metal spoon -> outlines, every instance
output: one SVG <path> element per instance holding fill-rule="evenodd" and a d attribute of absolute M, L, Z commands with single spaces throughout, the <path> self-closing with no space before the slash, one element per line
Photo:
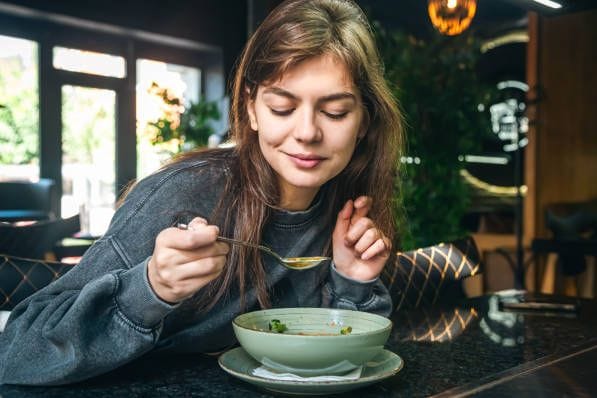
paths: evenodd
<path fill-rule="evenodd" d="M 216 239 L 223 242 L 241 245 L 258 249 L 270 255 L 282 265 L 287 268 L 294 270 L 306 270 L 317 266 L 331 259 L 330 257 L 317 256 L 311 257 L 283 257 L 268 247 L 263 245 L 254 244 L 249 242 L 218 236 Z M 189 228 L 187 224 L 178 223 L 177 228 L 185 230 Z"/>

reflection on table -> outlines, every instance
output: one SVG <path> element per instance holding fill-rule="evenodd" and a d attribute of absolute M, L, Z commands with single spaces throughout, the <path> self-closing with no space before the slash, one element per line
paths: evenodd
<path fill-rule="evenodd" d="M 392 317 L 394 328 L 386 347 L 400 355 L 405 362 L 404 368 L 396 375 L 380 383 L 357 390 L 342 393 L 342 397 L 422 397 L 446 392 L 447 396 L 474 392 L 475 396 L 500 396 L 495 394 L 506 391 L 536 396 L 546 393 L 541 386 L 557 389 L 547 392 L 552 395 L 590 396 L 595 390 L 596 370 L 587 360 L 597 351 L 590 348 L 597 346 L 597 301 L 581 300 L 577 311 L 518 311 L 504 310 L 503 302 L 516 302 L 531 298 L 523 293 L 511 291 L 452 303 L 443 303 L 442 307 L 397 313 Z M 100 396 L 239 397 L 272 397 L 277 395 L 248 384 L 229 375 L 218 367 L 216 356 L 194 355 L 182 355 L 173 357 L 150 357 L 142 358 L 110 373 L 75 385 L 47 388 L 0 386 L 0 395 L 4 397 L 96 397 Z M 559 362 L 579 371 L 578 375 L 563 373 Z M 548 372 L 552 367 L 561 373 Z M 541 377 L 550 379 L 543 383 Z"/>

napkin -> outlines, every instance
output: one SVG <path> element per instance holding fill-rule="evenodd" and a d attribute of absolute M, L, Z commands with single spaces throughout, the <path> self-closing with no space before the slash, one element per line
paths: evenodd
<path fill-rule="evenodd" d="M 325 381 L 346 381 L 357 380 L 360 378 L 363 366 L 361 366 L 345 374 L 339 375 L 334 375 L 306 376 L 301 376 L 290 373 L 286 373 L 276 372 L 263 366 L 254 369 L 252 373 L 253 375 L 273 380 L 288 381 L 320 382 Z"/>

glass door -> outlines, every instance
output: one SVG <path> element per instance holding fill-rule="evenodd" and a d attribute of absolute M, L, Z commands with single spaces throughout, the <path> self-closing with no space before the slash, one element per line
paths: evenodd
<path fill-rule="evenodd" d="M 116 144 L 116 122 L 115 118 L 116 102 L 116 91 L 110 90 L 64 84 L 61 88 L 62 106 L 62 186 L 61 213 L 64 218 L 79 213 L 81 218 L 81 232 L 95 236 L 103 235 L 113 214 L 116 200 L 115 184 L 116 178 L 115 148 Z"/>
<path fill-rule="evenodd" d="M 113 215 L 118 192 L 126 166 L 122 154 L 135 147 L 126 143 L 127 135 L 125 125 L 130 109 L 126 109 L 126 101 L 122 100 L 125 85 L 126 63 L 123 56 L 77 48 L 53 46 L 49 57 L 44 59 L 50 62 L 45 98 L 61 98 L 57 101 L 48 101 L 46 147 L 47 152 L 45 172 L 59 182 L 61 197 L 60 215 L 64 218 L 79 214 L 82 235 L 100 236 L 105 233 Z"/>

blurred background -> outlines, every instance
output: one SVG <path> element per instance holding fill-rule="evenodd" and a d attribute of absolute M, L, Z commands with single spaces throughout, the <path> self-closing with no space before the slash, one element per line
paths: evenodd
<path fill-rule="evenodd" d="M 536 242 L 556 236 L 561 223 L 579 237 L 594 233 L 597 190 L 597 133 L 593 119 L 597 103 L 597 2 L 578 0 L 362 0 L 357 2 L 372 20 L 389 81 L 406 117 L 408 144 L 400 161 L 400 183 L 395 186 L 402 249 L 407 250 L 473 235 L 486 265 L 479 289 L 492 290 L 514 286 L 540 289 L 549 265 L 548 250 L 541 251 Z M 196 147 L 221 145 L 226 139 L 228 106 L 227 87 L 235 61 L 249 35 L 279 0 L 208 0 L 198 1 L 144 0 L 88 2 L 78 1 L 0 0 L 0 181 L 52 180 L 55 186 L 52 215 L 63 218 L 80 214 L 82 234 L 97 238 L 106 230 L 120 192 L 132 181 L 150 174 L 174 154 Z M 565 279 L 587 274 L 594 292 L 594 260 L 573 271 L 558 263 Z M 565 219 L 581 211 L 582 223 Z"/>

